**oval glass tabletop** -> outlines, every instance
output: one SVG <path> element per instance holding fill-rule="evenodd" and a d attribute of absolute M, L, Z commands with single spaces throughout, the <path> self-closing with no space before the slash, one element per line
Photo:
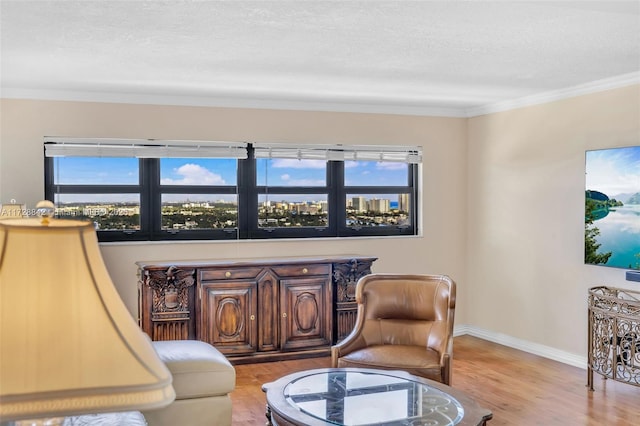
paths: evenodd
<path fill-rule="evenodd" d="M 336 370 L 313 373 L 296 379 L 287 384 L 283 390 L 285 399 L 291 406 L 312 417 L 335 425 L 352 426 L 379 425 L 391 426 L 412 425 L 457 425 L 464 416 L 464 408 L 454 397 L 424 383 L 381 373 Z"/>

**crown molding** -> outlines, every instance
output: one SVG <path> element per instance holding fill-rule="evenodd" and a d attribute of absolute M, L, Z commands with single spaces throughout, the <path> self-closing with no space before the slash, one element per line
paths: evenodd
<path fill-rule="evenodd" d="M 369 113 L 405 115 L 451 117 L 465 118 L 466 111 L 462 108 L 436 107 L 416 104 L 412 105 L 403 104 L 398 100 L 378 100 L 371 102 L 354 100 L 320 99 L 296 99 L 265 97 L 237 96 L 195 96 L 140 94 L 113 92 L 37 89 L 4 87 L 0 92 L 0 98 L 63 101 L 134 104 L 234 108 L 282 110 L 329 112 Z"/>
<path fill-rule="evenodd" d="M 381 99 L 371 102 L 355 100 L 286 98 L 239 96 L 195 96 L 140 94 L 111 92 L 37 89 L 4 87 L 0 89 L 0 97 L 10 99 L 23 99 L 134 104 L 232 108 L 333 112 L 388 114 L 464 118 L 469 118 L 552 102 L 572 97 L 614 89 L 640 83 L 640 71 L 579 85 L 529 96 L 468 108 L 440 107 L 415 104 L 411 105 L 403 104 L 398 99 L 385 101 Z"/>
<path fill-rule="evenodd" d="M 469 118 L 493 113 L 502 112 L 519 108 L 547 103 L 578 96 L 609 90 L 640 83 L 640 71 L 613 77 L 599 80 L 583 84 L 557 90 L 545 92 L 516 99 L 489 104 L 473 108 L 470 108 L 465 111 L 465 117 Z"/>

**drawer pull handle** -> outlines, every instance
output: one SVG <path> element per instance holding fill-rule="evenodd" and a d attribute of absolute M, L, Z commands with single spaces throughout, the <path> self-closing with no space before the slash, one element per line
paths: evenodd
<path fill-rule="evenodd" d="M 303 274 L 307 274 L 308 273 L 308 269 L 307 268 L 303 268 L 302 271 Z"/>
<path fill-rule="evenodd" d="M 286 312 L 282 314 L 283 318 L 286 318 L 287 317 L 287 313 Z"/>
<path fill-rule="evenodd" d="M 254 321 L 255 319 L 255 315 L 251 315 L 250 318 L 251 321 Z"/>
<path fill-rule="evenodd" d="M 225 274 L 225 277 L 229 278 L 231 276 L 231 272 L 227 271 Z"/>

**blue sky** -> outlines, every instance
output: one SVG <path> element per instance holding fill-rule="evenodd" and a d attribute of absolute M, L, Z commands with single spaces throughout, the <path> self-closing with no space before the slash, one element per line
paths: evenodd
<path fill-rule="evenodd" d="M 97 184 L 118 185 L 138 183 L 138 160 L 134 158 L 61 157 L 56 159 L 55 171 L 60 172 L 54 179 L 57 184 Z M 161 185 L 236 185 L 236 160 L 226 159 L 207 159 L 192 158 L 188 159 L 161 159 Z M 281 186 L 324 186 L 326 182 L 326 162 L 321 160 L 271 159 L 259 159 L 257 163 L 258 185 Z M 402 163 L 386 162 L 352 162 L 345 162 L 345 184 L 349 186 L 363 186 L 407 185 L 407 165 Z M 112 201 L 116 200 L 129 201 L 137 200 L 137 196 L 121 194 L 113 196 L 104 194 L 99 196 L 75 195 L 67 195 L 57 200 L 61 202 L 82 201 Z M 220 200 L 223 196 L 187 196 L 191 200 Z M 186 196 L 175 195 L 162 198 L 167 201 L 175 201 L 184 200 Z M 310 197 L 305 197 L 305 201 L 315 201 Z M 292 202 L 295 197 L 288 196 Z M 303 200 L 300 195 L 296 200 Z"/>
<path fill-rule="evenodd" d="M 640 146 L 627 147 L 602 150 L 587 151 L 586 156 L 586 190 L 596 190 L 604 193 L 610 197 L 614 197 L 619 194 L 635 193 L 640 192 Z"/>
<path fill-rule="evenodd" d="M 139 179 L 138 164 L 138 159 L 134 158 L 103 158 L 81 157 L 58 157 L 54 159 L 54 169 L 57 173 L 54 177 L 54 182 L 62 184 L 137 184 Z"/>

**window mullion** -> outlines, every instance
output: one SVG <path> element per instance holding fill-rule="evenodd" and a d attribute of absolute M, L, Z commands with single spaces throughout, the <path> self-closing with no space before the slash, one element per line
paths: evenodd
<path fill-rule="evenodd" d="M 339 236 L 341 229 L 346 222 L 346 194 L 344 184 L 344 161 L 328 161 L 328 186 L 329 191 L 328 195 L 329 215 L 329 233 L 334 236 Z"/>
<path fill-rule="evenodd" d="M 160 186 L 160 169 L 159 164 L 160 160 L 156 158 L 147 158 L 145 159 L 139 159 L 140 163 L 141 199 L 141 230 L 150 235 L 150 239 L 161 239 L 160 233 L 162 218 L 162 212 Z"/>
<path fill-rule="evenodd" d="M 54 158 L 45 156 L 44 160 L 45 180 L 45 195 L 44 199 L 49 200 L 55 203 L 55 197 L 54 174 Z"/>
<path fill-rule="evenodd" d="M 238 188 L 238 239 L 249 239 L 257 229 L 258 225 L 258 198 L 256 182 L 256 161 L 254 157 L 254 151 L 250 143 L 247 150 L 248 152 L 248 158 L 238 160 L 237 182 Z"/>
<path fill-rule="evenodd" d="M 419 208 L 418 204 L 419 200 L 418 194 L 419 195 L 418 185 L 419 177 L 419 167 L 416 163 L 409 166 L 409 185 L 411 189 L 410 196 L 410 203 L 412 221 L 411 222 L 413 229 L 414 235 L 418 235 L 419 230 L 418 227 L 418 216 Z"/>

